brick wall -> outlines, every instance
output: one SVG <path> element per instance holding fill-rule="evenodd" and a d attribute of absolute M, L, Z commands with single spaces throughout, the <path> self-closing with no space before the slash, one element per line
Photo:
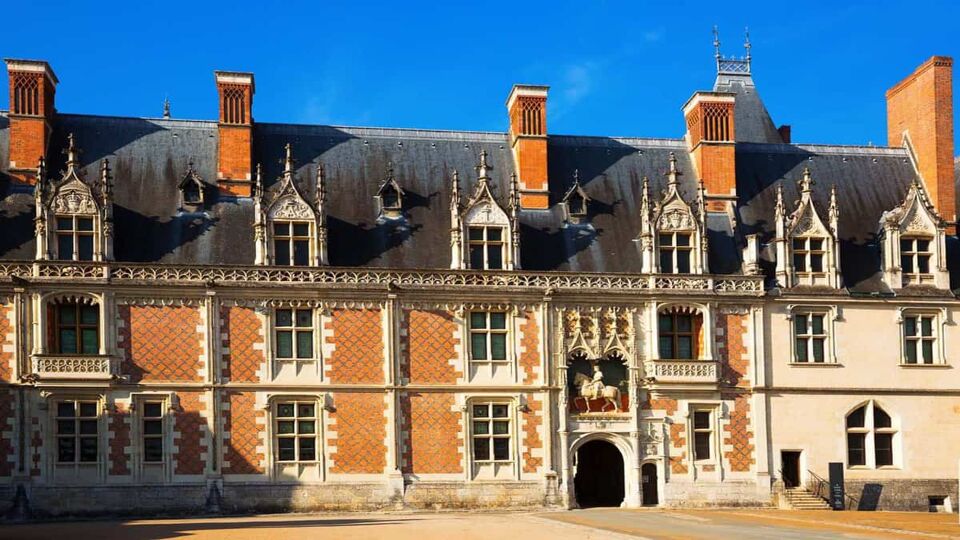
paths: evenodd
<path fill-rule="evenodd" d="M 45 155 L 47 144 L 47 134 L 46 119 L 42 117 L 17 117 L 10 120 L 9 127 L 9 160 L 11 169 L 26 169 L 30 171 L 18 171 L 23 174 L 12 174 L 13 178 L 22 183 L 35 183 L 35 172 L 41 157 Z"/>
<path fill-rule="evenodd" d="M 10 319 L 13 315 L 15 311 L 11 305 L 0 305 L 0 381 L 11 381 L 15 359 L 14 348 L 14 335 L 15 329 Z"/>
<path fill-rule="evenodd" d="M 721 384 L 729 386 L 746 387 L 750 386 L 748 378 L 749 362 L 748 348 L 745 342 L 748 330 L 748 316 L 734 313 L 718 313 L 716 320 L 716 351 L 721 367 Z"/>
<path fill-rule="evenodd" d="M 258 409 L 255 404 L 256 396 L 251 392 L 229 392 L 223 395 L 222 419 L 224 435 L 223 448 L 224 463 L 222 471 L 226 474 L 264 474 L 263 464 L 265 460 L 261 438 L 265 430 L 265 411 Z"/>
<path fill-rule="evenodd" d="M 521 350 L 519 362 L 523 375 L 523 384 L 533 384 L 537 381 L 541 366 L 541 362 L 539 346 L 539 326 L 534 312 L 526 312 L 519 331 L 521 332 L 520 343 Z"/>
<path fill-rule="evenodd" d="M 734 405 L 730 413 L 728 423 L 724 428 L 725 436 L 722 443 L 732 449 L 723 453 L 728 462 L 732 472 L 749 472 L 755 462 L 754 455 L 753 433 L 750 428 L 750 397 L 742 394 L 733 397 Z"/>
<path fill-rule="evenodd" d="M 529 411 L 522 414 L 523 448 L 523 473 L 534 473 L 538 472 L 543 463 L 543 439 L 541 435 L 541 430 L 543 422 L 543 401 L 535 394 L 527 394 L 526 399 Z"/>
<path fill-rule="evenodd" d="M 386 464 L 386 406 L 383 393 L 337 393 L 334 397 L 335 411 L 329 414 L 330 418 L 328 445 L 332 447 L 329 455 L 332 473 L 360 473 L 379 474 L 383 472 Z"/>
<path fill-rule="evenodd" d="M 0 477 L 8 477 L 12 475 L 14 468 L 14 445 L 13 436 L 15 408 L 15 396 L 13 391 L 8 389 L 2 389 L 0 392 L 0 436 L 0 470 Z"/>
<path fill-rule="evenodd" d="M 421 474 L 444 473 L 463 473 L 462 465 L 464 440 L 460 420 L 460 414 L 454 410 L 454 395 L 447 393 L 405 393 L 400 396 L 401 427 L 405 437 L 402 446 L 403 472 Z"/>
<path fill-rule="evenodd" d="M 675 454 L 669 457 L 671 472 L 675 474 L 685 474 L 689 471 L 686 463 L 687 453 L 687 442 L 685 432 L 685 424 L 681 422 L 670 424 L 670 442 Z"/>
<path fill-rule="evenodd" d="M 749 315 L 734 313 L 719 313 L 717 319 L 717 352 L 721 362 L 722 370 L 721 385 L 743 389 L 750 388 L 749 373 L 749 358 L 747 342 Z M 727 460 L 730 470 L 734 472 L 749 472 L 755 462 L 752 425 L 750 414 L 750 394 L 741 392 L 724 392 L 721 397 L 726 402 L 732 402 L 728 420 L 723 427 L 724 456 Z"/>
<path fill-rule="evenodd" d="M 454 314 L 444 311 L 405 310 L 406 330 L 403 340 L 406 345 L 407 358 L 401 360 L 401 376 L 414 384 L 455 384 L 464 374 L 456 368 L 459 329 Z"/>
<path fill-rule="evenodd" d="M 208 451 L 204 436 L 207 424 L 203 414 L 206 410 L 202 392 L 178 392 L 179 409 L 175 412 L 173 445 L 174 449 L 174 474 L 194 475 L 203 474 L 205 466 L 204 459 Z"/>
<path fill-rule="evenodd" d="M 380 310 L 364 310 L 336 309 L 331 312 L 330 321 L 325 324 L 325 341 L 332 346 L 332 351 L 325 367 L 329 380 L 334 383 L 357 383 L 380 384 L 384 383 L 384 351 L 381 314 Z"/>
<path fill-rule="evenodd" d="M 218 153 L 218 179 L 232 179 L 236 182 L 219 182 L 220 190 L 231 195 L 247 197 L 251 196 L 252 164 L 251 154 L 252 136 L 252 129 L 248 126 L 221 126 L 219 128 Z"/>
<path fill-rule="evenodd" d="M 150 381 L 169 381 L 202 382 L 203 334 L 198 330 L 201 321 L 199 309 L 192 307 L 153 306 L 137 306 L 121 305 L 118 310 L 121 323 L 118 334 L 119 346 L 124 352 L 123 373 L 130 376 L 131 382 Z"/>
<path fill-rule="evenodd" d="M 243 307 L 226 307 L 221 309 L 221 328 L 223 348 L 222 363 L 222 375 L 226 382 L 260 382 L 261 374 L 266 362 L 263 328 L 261 320 L 254 309 Z"/>
<path fill-rule="evenodd" d="M 130 432 L 131 412 L 127 404 L 117 403 L 108 409 L 108 441 L 110 465 L 109 475 L 130 475 L 130 455 L 131 437 Z"/>

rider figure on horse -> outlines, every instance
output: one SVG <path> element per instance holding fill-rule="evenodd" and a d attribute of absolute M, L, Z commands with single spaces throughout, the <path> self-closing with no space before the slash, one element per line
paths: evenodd
<path fill-rule="evenodd" d="M 593 386 L 595 390 L 595 396 L 600 397 L 603 395 L 603 391 L 605 386 L 603 380 L 603 374 L 598 364 L 594 363 L 593 366 L 593 373 L 592 380 Z"/>

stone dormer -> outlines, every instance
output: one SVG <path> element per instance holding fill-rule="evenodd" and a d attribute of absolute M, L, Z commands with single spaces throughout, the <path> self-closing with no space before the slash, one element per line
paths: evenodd
<path fill-rule="evenodd" d="M 884 280 L 889 287 L 896 289 L 914 285 L 925 285 L 949 290 L 949 277 L 946 261 L 946 235 L 947 223 L 936 211 L 920 181 L 915 180 L 911 185 L 901 205 L 883 214 L 880 219 L 880 239 Z"/>
<path fill-rule="evenodd" d="M 807 167 L 798 183 L 801 198 L 796 202 L 794 211 L 788 214 L 783 198 L 782 186 L 778 186 L 775 211 L 776 233 L 776 275 L 778 283 L 785 288 L 799 285 L 837 288 L 841 286 L 839 255 L 838 226 L 839 214 L 835 188 L 832 188 L 827 223 L 821 218 L 814 203 L 812 187 L 815 183 Z"/>

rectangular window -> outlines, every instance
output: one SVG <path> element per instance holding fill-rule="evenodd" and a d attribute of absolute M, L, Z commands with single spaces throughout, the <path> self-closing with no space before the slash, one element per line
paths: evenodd
<path fill-rule="evenodd" d="M 56 415 L 57 463 L 65 464 L 86 463 L 94 463 L 98 461 L 99 419 L 98 403 L 94 401 L 69 400 L 56 402 Z"/>
<path fill-rule="evenodd" d="M 691 269 L 692 239 L 691 233 L 683 232 L 675 232 L 673 233 L 663 233 L 659 235 L 659 247 L 660 269 L 660 273 L 690 273 Z"/>
<path fill-rule="evenodd" d="M 903 318 L 904 348 L 904 364 L 934 364 L 936 338 L 934 330 L 935 322 L 935 315 L 908 315 Z"/>
<path fill-rule="evenodd" d="M 64 303 L 55 305 L 55 323 L 56 329 L 54 351 L 61 354 L 73 354 L 94 355 L 99 353 L 99 313 L 98 306 L 78 303 Z"/>
<path fill-rule="evenodd" d="M 795 344 L 795 361 L 802 363 L 824 363 L 826 359 L 826 351 L 827 333 L 825 325 L 826 315 L 821 313 L 795 313 L 794 318 Z"/>
<path fill-rule="evenodd" d="M 317 461 L 318 417 L 317 413 L 318 409 L 316 402 L 310 401 L 292 401 L 288 402 L 278 402 L 275 407 L 276 421 L 275 425 L 277 456 L 277 462 L 299 462 L 304 463 Z"/>
<path fill-rule="evenodd" d="M 826 253 L 825 246 L 825 240 L 822 238 L 800 237 L 802 238 L 794 238 L 792 244 L 793 251 L 794 271 L 798 273 L 822 273 L 824 270 L 824 261 Z"/>
<path fill-rule="evenodd" d="M 507 317 L 505 312 L 470 312 L 470 359 L 475 362 L 495 362 L 507 360 Z"/>
<path fill-rule="evenodd" d="M 472 436 L 473 458 L 475 462 L 505 462 L 511 459 L 510 441 L 511 437 L 511 423 L 509 415 L 509 405 L 501 403 L 477 403 L 472 405 Z"/>
<path fill-rule="evenodd" d="M 312 226 L 307 222 L 275 221 L 273 225 L 274 264 L 282 266 L 310 266 L 310 246 Z"/>
<path fill-rule="evenodd" d="M 900 240 L 901 262 L 901 268 L 905 277 L 910 278 L 910 277 L 917 278 L 930 273 L 930 261 L 932 256 L 931 245 L 931 239 L 927 238 L 903 238 Z"/>
<path fill-rule="evenodd" d="M 698 318 L 692 314 L 673 312 L 659 314 L 658 318 L 659 330 L 659 351 L 661 359 L 694 359 L 698 357 L 697 328 Z"/>
<path fill-rule="evenodd" d="M 712 435 L 712 413 L 708 410 L 696 410 L 693 415 L 694 447 L 694 460 L 698 461 L 711 460 Z"/>
<path fill-rule="evenodd" d="M 158 463 L 164 461 L 164 407 L 163 402 L 157 401 L 148 401 L 143 403 L 141 415 L 141 429 L 143 452 L 143 461 L 146 463 Z"/>
<path fill-rule="evenodd" d="M 62 260 L 93 260 L 94 232 L 94 226 L 93 217 L 72 216 L 60 216 L 56 217 L 57 259 Z"/>
<path fill-rule="evenodd" d="M 866 433 L 848 432 L 847 436 L 848 458 L 848 466 L 866 466 Z"/>
<path fill-rule="evenodd" d="M 505 256 L 504 252 L 506 245 L 504 241 L 504 228 L 498 227 L 470 226 L 468 230 L 469 240 L 469 259 L 471 269 L 503 269 Z"/>
<path fill-rule="evenodd" d="M 277 360 L 314 360 L 314 311 L 310 309 L 276 309 L 274 319 L 276 356 Z"/>
<path fill-rule="evenodd" d="M 875 458 L 877 467 L 886 466 L 893 466 L 893 433 L 882 433 L 878 432 L 874 434 Z"/>

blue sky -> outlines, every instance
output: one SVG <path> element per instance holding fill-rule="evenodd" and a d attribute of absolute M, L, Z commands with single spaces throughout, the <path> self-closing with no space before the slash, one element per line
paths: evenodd
<path fill-rule="evenodd" d="M 675 138 L 684 132 L 680 107 L 694 91 L 711 89 L 715 74 L 711 29 L 718 24 L 724 53 L 741 55 L 744 26 L 751 28 L 754 80 L 776 124 L 792 124 L 794 141 L 845 144 L 886 144 L 884 91 L 933 54 L 959 56 L 955 28 L 960 8 L 949 2 L 643 2 L 582 1 L 576 2 L 247 2 L 238 0 L 222 4 L 170 1 L 75 4 L 13 2 L 6 6 L 2 56 L 49 60 L 61 80 L 56 101 L 60 111 L 125 116 L 159 116 L 164 97 L 170 97 L 174 118 L 214 119 L 217 113 L 213 69 L 253 71 L 257 79 L 254 115 L 257 121 L 505 131 L 504 100 L 513 83 L 550 84 L 548 128 L 551 133 Z M 0 108 L 7 109 L 7 93 L 2 91 Z"/>

